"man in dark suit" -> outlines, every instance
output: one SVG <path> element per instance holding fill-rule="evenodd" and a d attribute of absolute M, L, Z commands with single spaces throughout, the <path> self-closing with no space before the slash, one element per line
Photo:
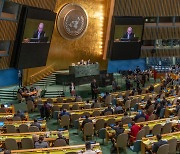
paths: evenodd
<path fill-rule="evenodd" d="M 95 99 L 96 101 L 98 92 L 98 86 L 96 81 L 95 78 L 91 84 L 91 89 L 92 95 L 92 99 Z"/>
<path fill-rule="evenodd" d="M 165 145 L 163 144 L 168 144 L 167 141 L 162 140 L 162 137 L 159 133 L 156 137 L 158 142 L 155 142 L 152 148 L 152 152 L 154 153 L 158 153 L 157 152 L 160 146 Z"/>
<path fill-rule="evenodd" d="M 44 27 L 44 23 L 40 23 L 38 27 L 38 30 L 35 31 L 33 35 L 33 38 L 37 38 L 40 39 L 44 38 L 46 34 L 45 35 L 45 31 L 43 31 Z"/>
<path fill-rule="evenodd" d="M 111 105 L 108 105 L 108 109 L 107 107 L 103 112 L 103 114 L 104 114 L 109 111 L 113 114 L 113 108 L 112 110 Z"/>
<path fill-rule="evenodd" d="M 90 120 L 88 116 L 85 116 L 87 117 L 83 120 L 82 125 L 82 127 L 83 129 L 85 124 L 90 122 L 91 124 L 92 122 L 91 118 Z"/>
<path fill-rule="evenodd" d="M 127 31 L 123 36 L 123 38 L 131 40 L 132 39 L 136 36 L 135 35 L 132 31 L 133 31 L 132 27 L 128 27 Z"/>

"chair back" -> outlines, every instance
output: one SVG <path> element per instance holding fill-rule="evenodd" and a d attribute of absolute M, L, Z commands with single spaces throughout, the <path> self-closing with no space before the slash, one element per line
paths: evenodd
<path fill-rule="evenodd" d="M 147 93 L 144 98 L 144 101 L 147 101 L 149 99 L 149 95 Z"/>
<path fill-rule="evenodd" d="M 126 110 L 130 108 L 130 106 L 131 100 L 127 100 L 125 103 L 125 106 L 124 107 Z"/>
<path fill-rule="evenodd" d="M 117 138 L 117 140 L 116 144 L 117 142 L 116 146 L 119 148 L 123 148 L 127 146 L 128 140 L 128 134 L 124 133 L 123 134 L 119 134 Z"/>
<path fill-rule="evenodd" d="M 162 134 L 166 134 L 171 132 L 172 128 L 172 123 L 167 123 L 163 126 L 162 130 Z"/>
<path fill-rule="evenodd" d="M 71 103 L 72 101 L 72 99 L 70 98 L 68 98 L 64 101 L 67 103 Z"/>
<path fill-rule="evenodd" d="M 94 132 L 93 123 L 86 123 L 84 126 L 84 135 L 87 136 L 93 136 Z"/>
<path fill-rule="evenodd" d="M 16 116 L 11 119 L 14 121 L 21 121 L 21 118 L 18 116 Z"/>
<path fill-rule="evenodd" d="M 80 115 L 78 114 L 72 114 L 71 117 L 71 124 L 74 125 L 74 121 L 79 119 L 80 117 Z"/>
<path fill-rule="evenodd" d="M 6 109 L 4 108 L 0 108 L 0 113 L 6 113 Z"/>
<path fill-rule="evenodd" d="M 145 120 L 145 118 L 143 117 L 141 117 L 137 119 L 137 123 L 142 122 L 146 121 Z"/>
<path fill-rule="evenodd" d="M 108 119 L 106 123 L 108 125 L 106 126 L 113 124 L 115 124 L 116 123 L 114 118 L 109 118 L 111 119 Z"/>
<path fill-rule="evenodd" d="M 30 126 L 29 128 L 29 132 L 39 132 L 40 131 L 38 127 L 36 126 Z"/>
<path fill-rule="evenodd" d="M 33 112 L 35 107 L 34 108 L 34 104 L 33 101 L 29 100 L 27 102 L 27 108 L 28 112 Z"/>
<path fill-rule="evenodd" d="M 106 128 L 101 128 L 98 132 L 98 134 L 99 138 L 104 139 L 106 138 L 106 133 L 107 135 Z"/>
<path fill-rule="evenodd" d="M 177 140 L 176 138 L 171 138 L 173 139 L 168 140 L 169 148 L 169 154 L 176 154 Z"/>
<path fill-rule="evenodd" d="M 167 144 L 163 144 L 165 145 L 161 145 L 158 150 L 157 153 L 158 154 L 168 154 L 169 152 L 169 145 Z"/>
<path fill-rule="evenodd" d="M 18 150 L 18 146 L 16 140 L 11 138 L 7 138 L 6 140 L 5 138 L 5 148 L 8 150 Z"/>
<path fill-rule="evenodd" d="M 65 146 L 67 145 L 66 141 L 63 139 L 56 139 L 54 143 L 54 147 L 58 147 Z"/>
<path fill-rule="evenodd" d="M 47 102 L 53 104 L 53 99 L 51 98 L 49 98 L 48 97 Z"/>
<path fill-rule="evenodd" d="M 180 118 L 180 110 L 179 108 L 177 116 Z"/>
<path fill-rule="evenodd" d="M 56 103 L 63 103 L 63 98 L 62 97 L 58 97 L 56 101 L 58 102 Z"/>
<path fill-rule="evenodd" d="M 22 95 L 19 93 L 17 93 L 17 97 L 19 103 L 20 102 L 22 101 Z"/>
<path fill-rule="evenodd" d="M 74 104 L 72 107 L 72 110 L 79 110 L 79 105 L 78 104 Z"/>
<path fill-rule="evenodd" d="M 145 136 L 150 134 L 150 127 L 147 125 L 142 128 L 143 129 L 145 130 Z"/>
<path fill-rule="evenodd" d="M 82 102 L 82 98 L 80 96 L 76 98 L 76 102 Z"/>
<path fill-rule="evenodd" d="M 103 128 L 105 127 L 105 120 L 103 119 L 98 119 L 95 124 L 95 130 L 98 131 Z"/>
<path fill-rule="evenodd" d="M 153 127 L 152 132 L 152 133 L 154 136 L 160 134 L 161 132 L 161 128 L 162 128 L 161 124 L 157 124 Z"/>
<path fill-rule="evenodd" d="M 110 111 L 108 111 L 103 114 L 105 115 L 112 115 L 112 112 Z"/>
<path fill-rule="evenodd" d="M 25 124 L 21 124 L 19 127 L 19 131 L 20 133 L 24 133 L 29 132 L 29 127 Z"/>
<path fill-rule="evenodd" d="M 136 140 L 134 143 L 134 145 L 133 152 L 137 152 L 137 153 L 141 151 L 141 140 Z"/>
<path fill-rule="evenodd" d="M 124 124 L 128 124 L 132 122 L 132 119 L 129 117 L 126 117 L 122 118 L 122 123 Z"/>
<path fill-rule="evenodd" d="M 6 118 L 0 118 L 0 122 L 3 122 L 7 120 Z"/>
<path fill-rule="evenodd" d="M 94 106 L 94 108 L 101 108 L 101 103 L 95 103 Z"/>
<path fill-rule="evenodd" d="M 142 140 L 143 137 L 145 137 L 145 131 L 146 130 L 142 129 L 138 132 L 136 139 L 137 140 Z"/>
<path fill-rule="evenodd" d="M 105 105 L 107 105 L 111 104 L 112 100 L 112 96 L 111 95 L 107 95 L 109 96 L 106 96 L 105 101 Z"/>
<path fill-rule="evenodd" d="M 63 115 L 61 118 L 61 125 L 60 123 L 61 127 L 63 127 L 67 126 L 69 129 L 70 121 L 70 117 L 67 115 Z"/>
<path fill-rule="evenodd" d="M 56 105 L 55 104 L 52 108 L 52 112 L 59 111 L 60 111 L 60 107 Z"/>
<path fill-rule="evenodd" d="M 130 107 L 134 107 L 136 104 L 137 102 L 138 104 L 138 98 L 133 98 L 130 104 Z"/>
<path fill-rule="evenodd" d="M 5 125 L 6 131 L 8 133 L 16 133 L 16 127 L 13 125 Z"/>
<path fill-rule="evenodd" d="M 150 121 L 155 120 L 155 114 L 152 114 L 150 115 L 148 120 Z"/>
<path fill-rule="evenodd" d="M 33 140 L 30 138 L 23 138 L 21 141 L 22 149 L 33 149 L 34 147 Z"/>
<path fill-rule="evenodd" d="M 80 116 L 86 116 L 90 117 L 90 113 L 86 111 L 87 112 L 85 112 Z"/>
<path fill-rule="evenodd" d="M 84 104 L 84 109 L 90 109 L 91 107 L 91 105 L 90 104 L 86 104 L 85 106 Z"/>
<path fill-rule="evenodd" d="M 147 110 L 147 112 L 151 114 L 152 112 L 153 114 L 154 108 L 154 104 L 152 104 L 152 106 L 151 104 Z"/>
<path fill-rule="evenodd" d="M 62 107 L 62 109 L 70 110 L 69 104 L 63 104 Z"/>
<path fill-rule="evenodd" d="M 101 115 L 100 111 L 95 111 L 92 113 L 92 117 L 99 116 Z"/>

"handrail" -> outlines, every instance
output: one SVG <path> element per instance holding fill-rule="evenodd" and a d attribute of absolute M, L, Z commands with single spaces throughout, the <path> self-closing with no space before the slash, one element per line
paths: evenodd
<path fill-rule="evenodd" d="M 53 65 L 50 65 L 38 72 L 30 76 L 29 81 L 29 83 L 30 85 L 38 81 L 39 80 L 40 80 L 45 77 L 49 75 L 54 71 L 56 70 L 54 68 L 55 64 L 51 64 Z"/>

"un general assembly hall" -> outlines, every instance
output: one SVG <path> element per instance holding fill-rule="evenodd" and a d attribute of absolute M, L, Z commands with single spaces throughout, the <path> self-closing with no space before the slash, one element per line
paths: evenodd
<path fill-rule="evenodd" d="M 0 0 L 0 154 L 180 154 L 180 0 Z"/>

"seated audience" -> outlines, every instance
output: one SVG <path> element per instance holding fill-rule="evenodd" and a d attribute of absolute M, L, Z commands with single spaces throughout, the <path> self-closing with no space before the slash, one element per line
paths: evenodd
<path fill-rule="evenodd" d="M 112 110 L 111 105 L 107 105 L 109 106 L 103 111 L 103 115 L 104 114 L 109 111 L 113 114 L 113 108 Z"/>
<path fill-rule="evenodd" d="M 140 118 L 142 117 L 146 118 L 146 117 L 143 111 L 137 114 L 136 115 L 134 119 L 134 121 L 136 121 Z"/>
<path fill-rule="evenodd" d="M 61 117 L 65 115 L 71 116 L 70 115 L 70 113 L 66 111 L 68 110 L 64 109 L 63 110 L 60 114 L 59 116 Z"/>
<path fill-rule="evenodd" d="M 152 105 L 151 100 L 148 100 L 146 104 L 144 109 L 146 110 Z"/>
<path fill-rule="evenodd" d="M 125 128 L 124 130 L 123 125 L 121 121 L 117 126 L 112 126 L 110 127 L 116 131 L 115 139 L 117 139 L 118 135 L 124 133 Z"/>
<path fill-rule="evenodd" d="M 89 141 L 85 143 L 85 149 L 86 147 L 85 152 L 81 153 L 84 154 L 96 154 L 96 152 L 92 150 L 91 143 Z M 79 154 L 81 154 L 80 152 Z"/>
<path fill-rule="evenodd" d="M 156 137 L 158 142 L 155 142 L 152 147 L 152 151 L 153 153 L 157 153 L 158 150 L 161 145 L 167 144 L 167 141 L 162 140 L 162 137 L 159 133 Z"/>
<path fill-rule="evenodd" d="M 39 130 L 41 130 L 41 126 L 39 122 L 38 123 L 37 119 L 34 119 L 34 121 L 31 125 L 31 126 L 35 126 L 39 128 Z"/>
<path fill-rule="evenodd" d="M 49 103 L 45 102 L 44 104 L 40 109 L 40 113 L 42 118 L 46 118 L 47 121 L 50 117 L 51 109 L 51 105 Z"/>
<path fill-rule="evenodd" d="M 132 125 L 130 133 L 130 137 L 131 135 L 130 141 L 133 142 L 136 140 L 136 137 L 138 133 L 141 129 L 141 127 L 136 124 L 135 123 L 134 121 L 131 123 Z"/>
<path fill-rule="evenodd" d="M 21 120 L 25 120 L 26 116 L 25 118 L 24 112 L 23 112 L 19 110 L 18 109 L 17 114 L 14 114 L 14 118 L 16 116 L 21 118 Z"/>
<path fill-rule="evenodd" d="M 58 134 L 58 138 L 55 140 L 61 139 L 65 140 L 67 144 L 69 144 L 68 140 L 63 136 L 61 132 L 58 132 L 57 136 Z"/>
<path fill-rule="evenodd" d="M 44 136 L 40 135 L 42 136 L 39 136 L 39 139 L 36 143 L 35 141 L 35 146 L 33 147 L 38 148 L 48 148 L 49 147 L 48 143 L 44 141 Z"/>
<path fill-rule="evenodd" d="M 87 123 L 91 122 L 92 124 L 92 120 L 88 118 L 90 117 L 86 116 L 85 117 L 85 118 L 82 123 L 82 128 L 84 128 L 84 125 Z"/>

